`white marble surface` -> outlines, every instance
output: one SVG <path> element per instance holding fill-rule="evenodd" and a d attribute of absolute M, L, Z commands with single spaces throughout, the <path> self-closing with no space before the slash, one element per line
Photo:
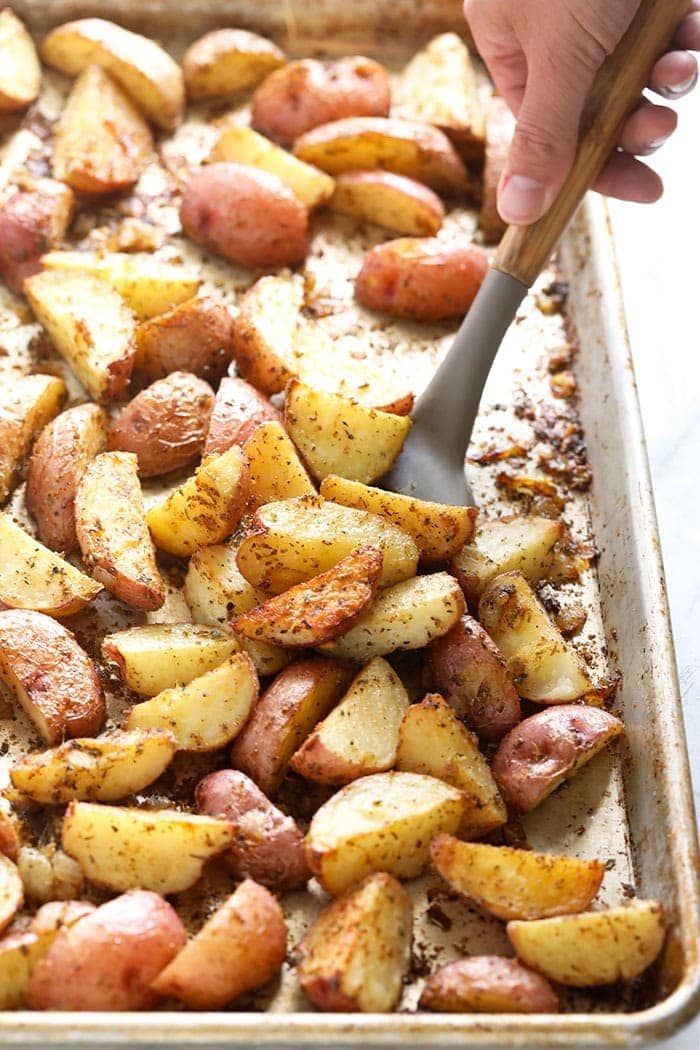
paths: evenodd
<path fill-rule="evenodd" d="M 700 297 L 700 181 L 697 173 L 700 156 L 700 90 L 678 104 L 680 130 L 651 163 L 667 184 L 665 196 L 656 206 L 646 207 L 610 202 L 633 354 L 651 466 L 682 691 L 697 810 L 700 815 L 700 651 L 698 625 L 700 614 L 700 323 L 698 308 Z M 700 1023 L 696 1023 L 667 1045 L 668 1050 L 696 1050 L 700 1044 Z"/>

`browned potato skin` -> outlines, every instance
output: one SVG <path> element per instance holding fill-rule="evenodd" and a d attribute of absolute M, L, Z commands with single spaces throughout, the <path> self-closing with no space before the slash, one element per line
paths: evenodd
<path fill-rule="evenodd" d="M 284 64 L 285 55 L 273 42 L 262 36 L 243 29 L 225 28 L 209 32 L 195 41 L 186 51 L 182 63 L 182 67 L 189 99 L 199 99 L 216 97 L 255 86 L 273 70 Z M 231 73 L 226 74 L 226 56 L 246 56 L 247 62 L 232 63 Z M 208 82 L 217 66 L 216 86 Z"/>
<path fill-rule="evenodd" d="M 508 106 L 501 97 L 495 96 L 491 99 L 487 115 L 486 130 L 486 152 L 483 179 L 483 196 L 479 220 L 479 224 L 486 243 L 494 243 L 500 240 L 507 226 L 498 213 L 497 204 L 497 191 L 515 126 L 515 120 Z"/>
<path fill-rule="evenodd" d="M 445 213 L 441 200 L 430 188 L 413 179 L 391 172 L 378 170 L 368 171 L 344 172 L 337 176 L 334 192 L 328 203 L 330 210 L 353 216 L 363 221 L 375 223 L 397 232 L 415 236 L 431 236 L 437 233 L 442 225 Z M 388 199 L 392 201 L 392 217 L 381 202 Z M 378 191 L 381 198 L 375 199 Z"/>
<path fill-rule="evenodd" d="M 25 688 L 33 704 L 40 710 L 47 729 L 44 738 L 49 746 L 57 745 L 66 737 L 95 736 L 101 729 L 106 716 L 104 693 L 94 664 L 80 647 L 72 633 L 52 618 L 37 612 L 21 610 L 0 611 L 0 675 L 5 662 Z"/>
<path fill-rule="evenodd" d="M 608 712 L 595 707 L 569 704 L 541 711 L 525 719 L 502 739 L 493 761 L 492 771 L 506 803 L 515 811 L 530 812 L 564 780 L 576 772 L 580 765 L 623 731 L 623 723 Z"/>
<path fill-rule="evenodd" d="M 477 620 L 465 614 L 448 633 L 431 644 L 428 651 L 429 662 L 436 688 L 442 694 L 468 726 L 482 738 L 488 740 L 498 740 L 522 719 L 520 700 L 501 653 Z"/>
<path fill-rule="evenodd" d="M 234 377 L 226 377 L 221 380 L 212 411 L 203 455 L 223 453 L 234 445 L 243 447 L 254 431 L 261 424 L 273 420 L 284 426 L 282 413 L 272 405 L 268 399 L 245 380 Z"/>
<path fill-rule="evenodd" d="M 13 815 L 0 810 L 0 852 L 12 860 L 16 862 L 21 844 L 21 840 L 18 821 Z"/>
<path fill-rule="evenodd" d="M 474 956 L 460 959 L 442 966 L 429 977 L 419 1000 L 419 1007 L 427 1010 L 451 1013 L 554 1013 L 559 1011 L 559 1002 L 549 982 L 543 977 L 525 967 L 515 959 L 495 956 Z"/>
<path fill-rule="evenodd" d="M 244 165 L 220 162 L 208 165 L 193 174 L 184 189 L 180 215 L 184 231 L 192 240 L 232 261 L 252 268 L 297 265 L 307 256 L 308 248 L 307 211 L 291 190 L 273 174 Z"/>
<path fill-rule="evenodd" d="M 205 777 L 194 790 L 198 813 L 226 820 L 235 826 L 236 831 L 233 843 L 222 856 L 233 875 L 241 879 L 250 878 L 276 892 L 281 893 L 303 887 L 310 876 L 303 849 L 303 837 L 295 821 L 275 807 L 252 780 L 239 770 L 218 770 Z"/>
<path fill-rule="evenodd" d="M 151 989 L 151 982 L 187 943 L 187 935 L 180 919 L 170 904 L 157 894 L 148 891 L 134 890 L 108 901 L 73 925 L 62 929 L 44 957 L 35 967 L 28 986 L 28 1001 L 33 1008 L 82 1011 L 95 1010 L 123 1011 L 144 1009 L 154 1005 L 159 996 Z"/>
<path fill-rule="evenodd" d="M 488 258 L 482 249 L 465 240 L 442 241 L 432 238 L 400 238 L 374 247 L 367 254 L 355 284 L 355 297 L 366 307 L 387 313 L 392 316 L 420 321 L 437 321 L 462 316 L 468 311 L 488 270 Z"/>
<path fill-rule="evenodd" d="M 66 389 L 61 379 L 42 375 L 28 375 L 14 378 L 12 382 L 6 382 L 0 390 L 0 505 L 3 504 L 20 478 L 26 456 L 30 449 L 32 441 L 45 425 L 59 413 L 65 399 Z"/>
<path fill-rule="evenodd" d="M 156 382 L 138 394 L 124 409 L 110 428 L 108 449 L 132 452 L 138 457 L 139 474 L 143 477 L 152 477 L 185 467 L 194 462 L 203 450 L 214 400 L 214 393 L 208 384 L 191 373 L 176 372 Z"/>
<path fill-rule="evenodd" d="M 174 371 L 186 371 L 214 384 L 226 373 L 232 354 L 233 320 L 225 304 L 212 297 L 195 297 L 159 316 L 142 322 L 136 329 L 137 367 L 139 374 L 151 381 L 162 379 Z"/>
<path fill-rule="evenodd" d="M 26 504 L 36 521 L 41 541 L 53 550 L 69 553 L 79 549 L 75 525 L 75 498 L 78 484 L 89 462 L 106 449 L 108 420 L 105 411 L 94 404 L 83 404 L 66 410 L 44 428 L 34 446 L 29 462 L 26 487 Z"/>
<path fill-rule="evenodd" d="M 74 205 L 74 196 L 71 188 L 53 179 L 43 178 L 37 180 L 31 187 L 18 190 L 6 199 L 0 207 L 0 278 L 15 295 L 22 295 L 24 279 L 41 270 L 41 256 L 60 244 L 73 217 Z"/>
<path fill-rule="evenodd" d="M 313 59 L 308 59 L 292 62 L 269 75 L 257 89 L 253 98 L 252 121 L 255 128 L 282 144 L 291 145 L 295 139 L 310 129 L 334 120 L 355 116 L 388 116 L 390 107 L 390 85 L 387 71 L 377 62 L 362 56 L 352 56 L 326 63 Z"/>

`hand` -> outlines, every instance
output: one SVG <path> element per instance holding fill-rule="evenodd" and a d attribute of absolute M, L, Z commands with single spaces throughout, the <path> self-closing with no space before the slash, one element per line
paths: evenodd
<path fill-rule="evenodd" d="M 597 70 L 627 29 L 639 5 L 639 0 L 465 0 L 465 14 L 478 48 L 499 91 L 516 116 L 518 122 L 499 186 L 498 209 L 507 223 L 530 224 L 548 209 L 569 171 L 574 157 L 581 111 Z M 607 195 L 638 202 L 655 202 L 664 190 L 659 176 L 637 158 L 650 155 L 670 137 L 677 125 L 676 111 L 642 99 L 622 128 L 618 150 L 609 159 L 594 187 Z M 694 0 L 679 25 L 670 50 L 658 60 L 649 78 L 650 89 L 668 99 L 678 99 L 693 88 L 698 78 L 698 65 L 690 50 L 700 50 L 700 0 Z"/>

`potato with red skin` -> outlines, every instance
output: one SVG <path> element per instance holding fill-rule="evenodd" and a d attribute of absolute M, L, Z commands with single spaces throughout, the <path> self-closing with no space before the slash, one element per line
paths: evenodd
<path fill-rule="evenodd" d="M 144 321 L 136 328 L 137 366 L 138 373 L 151 381 L 161 379 L 175 371 L 186 371 L 214 384 L 226 373 L 232 355 L 233 319 L 225 304 L 214 297 L 194 297 L 157 316 Z"/>
<path fill-rule="evenodd" d="M 490 102 L 486 122 L 486 145 L 482 202 L 479 220 L 479 225 L 486 243 L 498 242 L 505 231 L 507 225 L 499 214 L 497 206 L 497 191 L 503 169 L 515 128 L 515 119 L 504 99 L 499 96 L 493 96 Z"/>
<path fill-rule="evenodd" d="M 303 887 L 310 876 L 304 854 L 302 834 L 293 818 L 284 814 L 269 800 L 252 780 L 239 770 L 224 769 L 213 772 L 200 781 L 195 790 L 195 799 L 198 813 L 223 819 L 234 825 L 236 830 L 233 842 L 221 856 L 234 876 L 241 879 L 250 878 L 276 892 L 281 893 Z"/>
<path fill-rule="evenodd" d="M 110 427 L 108 449 L 136 453 L 140 477 L 152 477 L 186 467 L 196 460 L 204 447 L 214 400 L 213 390 L 206 382 L 188 372 L 175 372 L 143 390 L 133 398 Z"/>
<path fill-rule="evenodd" d="M 374 60 L 361 56 L 350 56 L 329 62 L 307 59 L 292 62 L 268 75 L 253 96 L 252 125 L 269 137 L 285 145 L 290 145 L 305 132 L 320 125 L 343 118 L 357 116 L 388 116 L 390 108 L 390 82 L 386 69 Z"/>
<path fill-rule="evenodd" d="M 273 421 L 283 425 L 283 415 L 270 401 L 253 386 L 242 379 L 228 376 L 222 379 L 217 392 L 210 420 L 204 451 L 204 455 L 223 453 L 234 445 L 243 446 L 260 424 Z"/>
<path fill-rule="evenodd" d="M 432 238 L 400 238 L 376 246 L 367 253 L 355 285 L 355 298 L 366 307 L 397 317 L 423 321 L 438 321 L 463 316 L 469 309 L 488 271 L 488 258 L 482 249 L 466 240 L 457 239 L 447 242 Z"/>
<path fill-rule="evenodd" d="M 308 251 L 307 211 L 291 190 L 273 174 L 244 165 L 222 162 L 208 165 L 193 174 L 184 188 L 180 216 L 184 232 L 198 244 L 246 267 L 294 266 L 303 261 Z"/>
<path fill-rule="evenodd" d="M 492 772 L 506 802 L 513 810 L 524 813 L 534 809 L 565 780 L 572 776 L 609 743 L 624 731 L 623 722 L 607 712 L 597 707 L 567 704 L 540 711 L 521 722 L 506 735 L 501 742 L 492 763 Z"/>
<path fill-rule="evenodd" d="M 427 980 L 419 1001 L 419 1007 L 432 1011 L 452 1013 L 556 1013 L 559 1009 L 558 999 L 547 979 L 523 966 L 517 959 L 495 956 L 473 956 L 456 960 L 439 968 Z"/>
<path fill-rule="evenodd" d="M 41 256 L 59 245 L 63 239 L 72 219 L 74 210 L 74 195 L 70 187 L 54 179 L 40 178 L 26 188 L 19 189 L 5 200 L 0 207 L 0 277 L 15 295 L 22 295 L 24 279 L 41 271 Z"/>
<path fill-rule="evenodd" d="M 498 740 L 521 720 L 521 706 L 519 697 L 502 655 L 487 633 L 473 617 L 465 614 L 449 632 L 431 644 L 428 650 L 429 662 L 436 688 L 477 735 L 486 740 Z"/>
<path fill-rule="evenodd" d="M 29 981 L 27 999 L 32 1008 L 81 1011 L 98 1010 L 120 1011 L 145 1009 L 156 1004 L 159 995 L 151 989 L 151 982 L 171 961 L 186 943 L 187 935 L 180 919 L 169 903 L 152 891 L 132 890 L 107 902 L 71 926 L 62 928 L 47 953 L 36 966 Z"/>
<path fill-rule="evenodd" d="M 0 852 L 11 860 L 16 862 L 21 844 L 21 839 L 19 823 L 13 813 L 0 810 Z"/>
<path fill-rule="evenodd" d="M 377 170 L 369 171 L 343 172 L 337 177 L 334 192 L 327 205 L 330 210 L 354 217 L 361 221 L 373 223 L 402 234 L 414 236 L 430 236 L 436 234 L 442 225 L 445 212 L 440 198 L 429 188 L 416 180 L 391 172 Z"/>

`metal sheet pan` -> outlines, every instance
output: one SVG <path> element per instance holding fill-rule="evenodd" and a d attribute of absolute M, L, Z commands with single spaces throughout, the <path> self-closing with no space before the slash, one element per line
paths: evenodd
<path fill-rule="evenodd" d="M 126 1015 L 57 1015 L 23 1012 L 0 1014 L 0 1036 L 4 1045 L 113 1044 L 211 1047 L 221 1045 L 284 1047 L 341 1045 L 430 1047 L 650 1045 L 676 1029 L 697 1010 L 700 998 L 700 901 L 697 844 L 676 674 L 650 484 L 611 238 L 603 203 L 594 198 L 585 203 L 561 248 L 560 275 L 571 284 L 567 318 L 543 315 L 536 307 L 537 288 L 510 332 L 485 395 L 473 445 L 477 449 L 530 433 L 529 423 L 513 411 L 525 399 L 554 413 L 545 362 L 546 352 L 576 334 L 580 405 L 594 480 L 590 493 L 567 492 L 566 517 L 579 538 L 594 537 L 601 553 L 596 570 L 563 594 L 584 602 L 590 615 L 579 641 L 600 676 L 622 676 L 615 702 L 627 725 L 627 745 L 613 757 L 603 754 L 527 819 L 526 833 L 532 845 L 607 860 L 602 901 L 618 902 L 630 892 L 663 900 L 673 926 L 662 961 L 635 987 L 570 995 L 567 1013 L 554 1017 L 424 1015 L 413 1011 L 425 969 L 463 953 L 507 949 L 502 927 L 444 895 L 438 879 L 428 876 L 411 884 L 416 913 L 415 965 L 399 1013 L 389 1016 L 334 1016 L 310 1012 L 299 994 L 291 966 L 271 994 L 251 1000 L 245 1012 L 195 1014 L 167 1011 Z M 179 44 L 218 24 L 236 24 L 266 32 L 297 53 L 364 50 L 396 63 L 437 30 L 462 26 L 456 0 L 395 0 L 382 6 L 367 0 L 321 0 L 315 3 L 181 0 L 177 7 Z M 364 250 L 385 235 L 338 217 L 318 224 L 308 268 L 314 276 L 318 321 L 359 355 L 380 361 L 420 389 L 452 337 L 452 327 L 382 323 L 353 306 L 350 282 Z M 63 0 L 25 0 L 14 5 L 39 34 L 54 23 L 86 13 L 111 17 L 172 43 L 172 4 L 155 0 L 137 5 L 125 0 L 96 4 Z M 11 382 L 13 371 L 36 367 L 35 327 L 10 299 L 0 302 L 0 382 Z M 170 175 L 157 164 L 145 176 L 139 189 L 148 216 L 172 228 L 177 219 L 166 192 Z M 201 153 L 210 134 L 199 119 L 184 126 L 164 152 L 170 171 Z M 232 302 L 251 279 L 250 273 L 208 261 L 204 276 Z M 470 467 L 476 500 L 493 512 L 508 507 L 494 483 L 496 468 Z M 293 943 L 319 903 L 293 895 L 285 901 Z M 121 613 L 108 601 L 99 605 L 99 625 L 75 624 L 95 644 Z M 27 747 L 31 731 L 18 715 L 7 737 L 11 747 Z M 44 112 L 56 112 L 62 92 L 61 78 L 48 78 Z M 2 167 L 7 175 L 35 143 L 23 135 Z M 453 212 L 446 229 L 474 227 L 470 212 Z M 123 700 L 110 697 L 110 714 L 117 719 Z M 39 362 L 41 369 L 61 367 L 50 355 Z M 21 492 L 12 507 L 23 517 Z M 196 257 L 192 246 L 177 249 Z M 542 447 L 534 442 L 533 463 Z"/>

